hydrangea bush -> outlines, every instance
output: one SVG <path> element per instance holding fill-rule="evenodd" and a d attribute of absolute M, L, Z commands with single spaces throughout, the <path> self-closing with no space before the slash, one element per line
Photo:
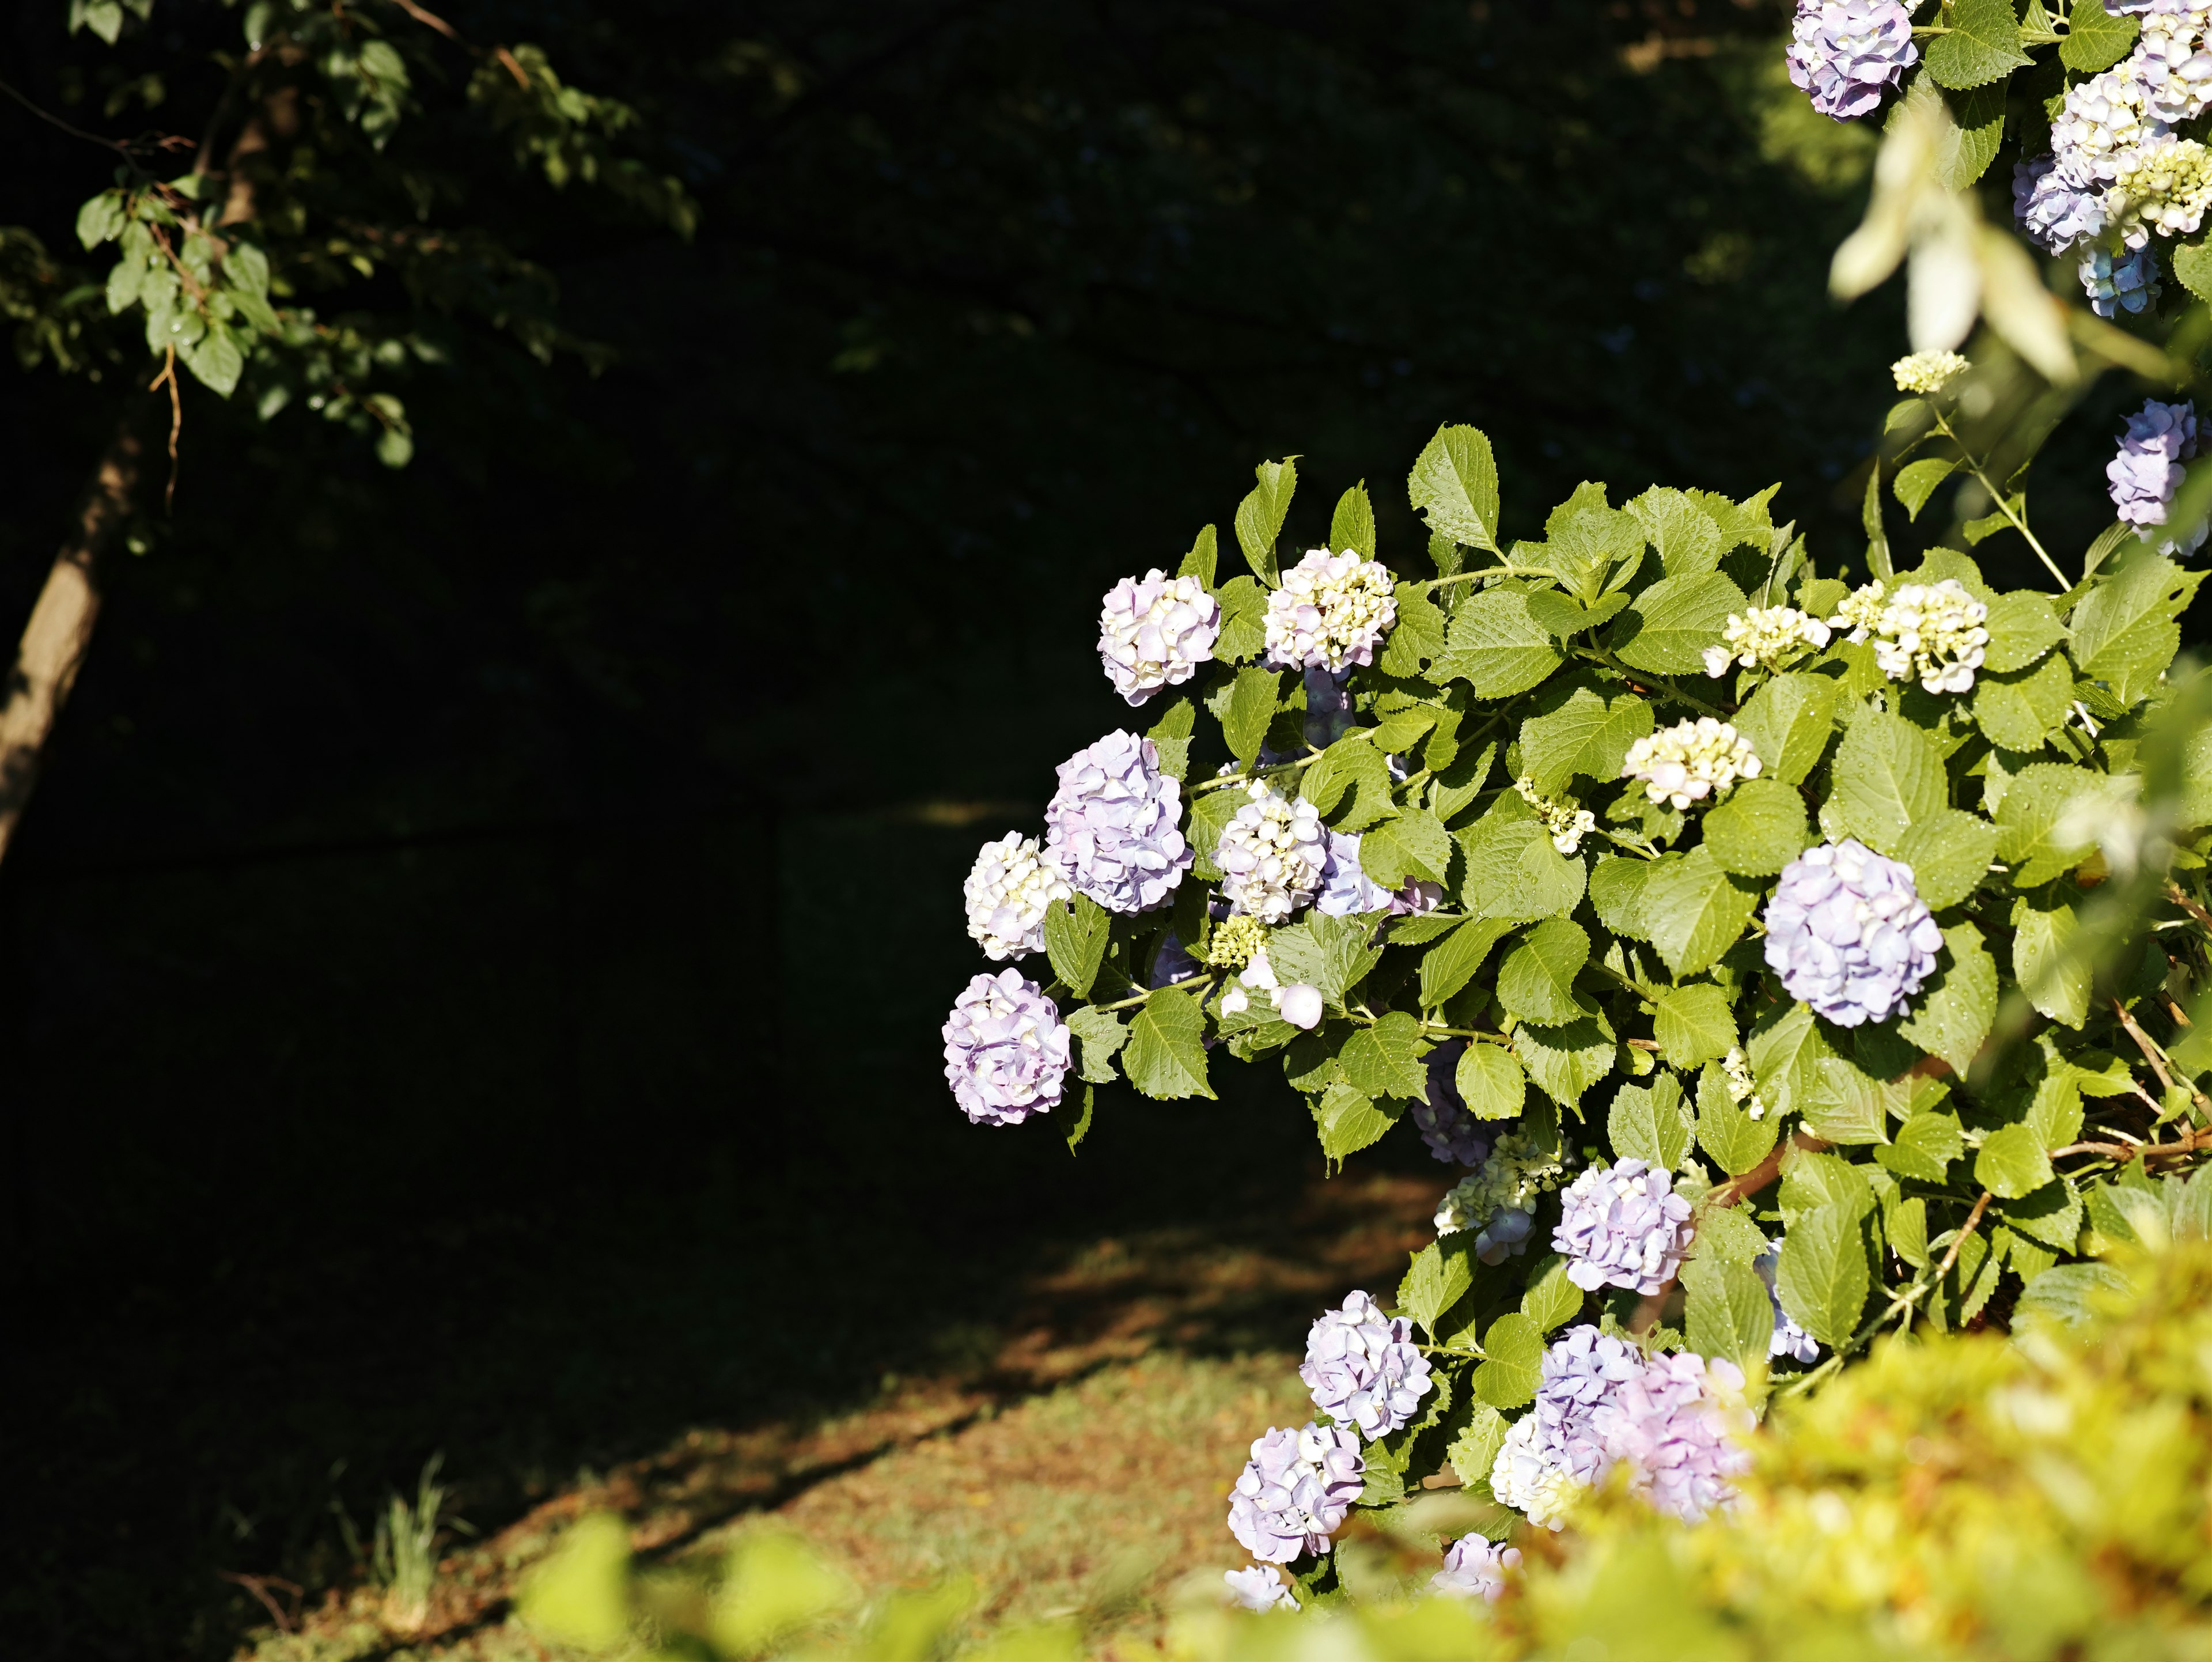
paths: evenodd
<path fill-rule="evenodd" d="M 1489 440 L 1457 425 L 1440 430 L 1412 468 L 1408 505 L 1425 534 L 1386 546 L 1362 486 L 1291 537 L 1297 469 L 1270 462 L 1234 516 L 1237 570 L 1208 527 L 1178 564 L 1115 586 L 1100 648 L 1115 691 L 1144 693 L 1147 722 L 1076 751 L 1043 818 L 987 844 L 968 897 L 978 943 L 1016 960 L 977 977 L 946 1027 L 947 1074 L 971 1118 L 1004 1127 L 1051 1112 L 1079 1144 L 1115 1081 L 1162 1101 L 1213 1098 L 1216 1068 L 1240 1061 L 1281 1068 L 1332 1166 L 1395 1133 L 1441 1161 L 1437 1240 L 1414 1255 L 1393 1298 L 1356 1291 L 1316 1322 L 1304 1370 L 1317 1418 L 1261 1436 L 1230 1497 L 1229 1526 L 1256 1562 L 1229 1585 L 1249 1604 L 1332 1598 L 1334 1541 L 1354 1512 L 1399 1509 L 1426 1487 L 1462 1486 L 1503 1521 L 1455 1543 L 1442 1582 L 1489 1597 L 1517 1523 L 1557 1524 L 1607 1482 L 1684 1519 L 1727 1511 L 1746 1458 L 1738 1436 L 1769 1392 L 1827 1377 L 1889 1327 L 1958 1328 L 2035 1288 L 2129 1226 L 2128 1173 L 2195 1149 L 2212 1014 L 2188 1015 L 2205 971 L 2203 860 L 2212 819 L 2203 682 L 2168 673 L 2199 577 L 2122 519 L 2059 587 L 1999 589 L 1966 547 L 1932 545 L 1903 570 L 1876 522 L 1857 573 L 1820 563 L 1771 501 L 1656 487 L 1624 502 L 1591 483 L 1544 515 L 1540 537 L 1508 539 Z M 1901 423 L 1949 421 L 1974 367 L 1929 355 L 1899 365 Z M 2129 429 L 2133 455 L 2194 454 L 2194 411 L 2161 405 Z M 1884 52 L 1881 7 L 1830 7 Z M 2173 485 L 2130 464 L 2130 502 Z"/>

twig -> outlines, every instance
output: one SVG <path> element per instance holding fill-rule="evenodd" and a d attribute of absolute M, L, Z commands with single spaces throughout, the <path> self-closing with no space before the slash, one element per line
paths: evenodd
<path fill-rule="evenodd" d="M 2116 1016 L 2144 1055 L 2147 1062 L 2169 1093 L 2175 1088 L 2175 1081 L 2166 1067 L 2164 1054 L 2117 997 L 2109 1001 Z M 2212 1117 L 2212 1103 L 2191 1081 L 2186 1088 L 2199 1111 Z"/>
<path fill-rule="evenodd" d="M 169 473 L 165 497 L 165 513 L 173 513 L 174 495 L 179 476 L 179 444 L 181 425 L 181 408 L 180 392 L 176 374 L 177 350 L 173 342 L 167 348 L 164 368 L 149 385 L 149 391 L 159 391 L 166 384 L 170 399 L 172 417 L 168 441 Z"/>
<path fill-rule="evenodd" d="M 270 1596 L 265 1588 L 273 1585 L 292 1594 L 295 1612 L 299 1602 L 303 1597 L 303 1589 L 297 1584 L 276 1576 L 256 1576 L 226 1571 L 216 1571 L 219 1578 L 242 1587 L 254 1596 L 270 1613 L 280 1632 L 288 1635 L 296 1632 L 297 1614 L 288 1615 Z"/>
<path fill-rule="evenodd" d="M 40 119 L 70 136 L 117 152 L 136 168 L 137 165 L 132 145 L 122 141 L 107 138 L 77 128 L 47 112 L 4 80 L 0 80 L 0 91 Z"/>
<path fill-rule="evenodd" d="M 2136 1159 L 2176 1158 L 2197 1153 L 2212 1146 L 2212 1132 L 2201 1133 L 2191 1129 L 2177 1142 L 2154 1145 L 2136 1145 L 2091 1141 L 2078 1142 L 2051 1151 L 2050 1158 L 2054 1159 L 2073 1154 L 2093 1154 L 2124 1162 Z"/>
<path fill-rule="evenodd" d="M 1938 1268 L 1932 1281 L 1939 1287 L 1944 1276 L 1951 1270 L 1961 1251 L 1966 1239 L 1973 1233 L 1984 1215 L 1993 1197 L 1991 1192 L 1985 1190 L 1977 1201 Z"/>
<path fill-rule="evenodd" d="M 2166 886 L 2166 892 L 2168 898 L 2183 908 L 2197 921 L 2209 928 L 2212 928 L 2212 912 L 2209 912 L 2174 881 L 2168 878 Z"/>
<path fill-rule="evenodd" d="M 1115 1003 L 1094 1007 L 1101 1011 L 1110 1012 L 1134 1007 L 1144 1003 L 1158 993 L 1183 989 L 1210 980 L 1216 971 L 1206 971 L 1195 976 L 1147 990 L 1130 998 Z"/>
<path fill-rule="evenodd" d="M 1231 785 L 1249 782 L 1253 778 L 1275 773 L 1300 770 L 1317 761 L 1325 752 L 1316 751 L 1307 756 L 1273 768 L 1253 770 L 1224 776 L 1194 785 L 1189 792 L 1193 795 Z"/>

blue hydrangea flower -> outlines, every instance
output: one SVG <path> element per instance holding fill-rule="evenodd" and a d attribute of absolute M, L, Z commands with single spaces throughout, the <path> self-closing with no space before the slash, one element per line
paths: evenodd
<path fill-rule="evenodd" d="M 1350 1293 L 1341 1307 L 1327 1312 L 1312 1324 L 1300 1376 L 1309 1387 L 1315 1406 L 1340 1425 L 1353 1425 L 1369 1441 L 1389 1434 L 1409 1422 L 1432 1387 L 1430 1363 L 1413 1342 L 1411 1324 L 1406 1318 L 1387 1318 L 1365 1291 Z"/>
<path fill-rule="evenodd" d="M 1536 1525 L 1559 1529 L 1577 1491 L 1602 1479 L 1610 1465 L 1601 1416 L 1620 1387 L 1641 1374 L 1644 1361 L 1635 1348 L 1584 1323 L 1570 1330 L 1544 1352 L 1540 1385 L 1529 1412 L 1512 1426 L 1493 1464 L 1490 1483 L 1497 1501 L 1522 1513 Z"/>
<path fill-rule="evenodd" d="M 1627 1159 L 1608 1167 L 1595 1166 L 1583 1172 L 1563 1194 L 1563 1215 L 1552 1239 L 1554 1248 L 1567 1257 L 1569 1281 L 1589 1291 L 1611 1285 L 1647 1294 L 1661 1292 L 1675 1278 L 1693 1233 L 1689 1202 L 1674 1193 L 1670 1175 L 1639 1159 Z"/>
<path fill-rule="evenodd" d="M 1364 1468 L 1358 1433 L 1348 1427 L 1323 1428 L 1310 1422 L 1299 1430 L 1273 1428 L 1251 1445 L 1251 1458 L 1231 1491 L 1228 1525 L 1234 1537 L 1262 1563 L 1288 1563 L 1303 1555 L 1327 1554 L 1334 1534 L 1364 1488 Z"/>
<path fill-rule="evenodd" d="M 1731 1479 L 1748 1469 L 1752 1457 L 1739 1438 L 1752 1428 L 1753 1419 L 1743 1400 L 1744 1376 L 1732 1361 L 1674 1352 L 1652 1356 L 1634 1377 L 1620 1383 L 1596 1419 L 1609 1458 L 1629 1466 L 1631 1490 L 1661 1512 L 1692 1523 L 1734 1501 L 1735 1492 Z"/>
<path fill-rule="evenodd" d="M 2100 245 L 2087 249 L 2081 255 L 2077 271 L 2093 311 L 2098 315 L 2110 320 L 2124 310 L 2133 314 L 2142 312 L 2163 292 L 2156 258 L 2148 247 L 2121 250 L 2118 253 Z"/>
<path fill-rule="evenodd" d="M 1934 970 L 1943 936 L 1916 890 L 1911 868 L 1849 839 L 1810 849 L 1784 868 L 1765 914 L 1765 959 L 1790 993 L 1830 1021 L 1846 1027 L 1884 1020 L 1904 1009 Z"/>
<path fill-rule="evenodd" d="M 2191 402 L 2167 403 L 2151 399 L 2138 413 L 2130 417 L 2117 454 L 2107 467 L 2108 490 L 2118 517 L 2136 528 L 2138 536 L 2146 542 L 2155 542 L 2162 552 L 2191 552 L 2202 545 L 2207 533 L 2201 524 L 2180 538 L 2161 536 L 2173 496 L 2185 473 L 2182 464 L 2198 454 L 2202 424 Z"/>
<path fill-rule="evenodd" d="M 1455 1084 L 1455 1068 L 1468 1041 L 1455 1038 L 1432 1050 L 1426 1060 L 1428 1102 L 1412 1102 L 1408 1111 L 1434 1160 L 1474 1168 L 1486 1160 L 1493 1144 L 1491 1131 L 1468 1110 Z"/>
<path fill-rule="evenodd" d="M 2025 236 L 2047 253 L 2057 255 L 2103 232 L 2108 221 L 2101 186 L 2080 180 L 2051 156 L 2014 164 L 2012 190 L 2016 220 Z"/>
<path fill-rule="evenodd" d="M 1911 14 L 1898 0 L 1799 0 L 1787 60 L 1791 82 L 1808 93 L 1815 110 L 1840 121 L 1869 114 L 1920 56 L 1912 41 Z"/>

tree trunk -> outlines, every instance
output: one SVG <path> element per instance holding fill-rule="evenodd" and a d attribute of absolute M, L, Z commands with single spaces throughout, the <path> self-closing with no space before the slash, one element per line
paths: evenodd
<path fill-rule="evenodd" d="M 74 529 L 57 555 L 25 629 L 0 708 L 0 858 L 4 856 L 36 782 L 46 744 L 86 654 L 101 603 L 100 564 L 134 508 L 144 447 L 133 411 L 126 412 L 100 464 Z"/>

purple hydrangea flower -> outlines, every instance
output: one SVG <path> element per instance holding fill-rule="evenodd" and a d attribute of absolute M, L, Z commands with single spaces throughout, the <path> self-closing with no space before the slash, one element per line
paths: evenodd
<path fill-rule="evenodd" d="M 2013 195 L 2016 221 L 2027 238 L 2048 253 L 2056 255 L 2102 233 L 2108 221 L 2101 187 L 2094 183 L 2083 183 L 2051 156 L 2014 164 Z"/>
<path fill-rule="evenodd" d="M 1733 1433 L 1750 1429 L 1750 1413 L 1741 1406 L 1745 1378 L 1733 1362 L 1684 1353 L 1654 1355 L 1634 1377 L 1621 1382 L 1598 1417 L 1610 1459 L 1626 1463 L 1632 1473 L 1631 1488 L 1658 1511 L 1692 1523 L 1735 1500 L 1731 1479 L 1748 1468 L 1752 1458 Z"/>
<path fill-rule="evenodd" d="M 1310 1422 L 1300 1430 L 1273 1428 L 1251 1445 L 1251 1458 L 1231 1493 L 1228 1527 L 1255 1559 L 1269 1563 L 1288 1563 L 1302 1555 L 1328 1553 L 1331 1537 L 1364 1488 L 1364 1468 L 1358 1434 L 1348 1427 L 1324 1428 Z"/>
<path fill-rule="evenodd" d="M 1340 1308 L 1327 1312 L 1312 1324 L 1300 1377 L 1308 1385 L 1316 1406 L 1340 1425 L 1354 1425 L 1369 1441 L 1391 1434 L 1409 1422 L 1432 1386 L 1430 1365 L 1411 1340 L 1412 1325 L 1406 1318 L 1387 1318 L 1365 1291 L 1350 1293 Z"/>
<path fill-rule="evenodd" d="M 1904 1009 L 1935 969 L 1942 934 L 1916 890 L 1911 868 L 1869 850 L 1854 838 L 1808 849 L 1784 869 L 1765 912 L 1765 959 L 1789 993 L 1838 1026 L 1883 1020 Z"/>
<path fill-rule="evenodd" d="M 1897 0 L 1799 0 L 1787 58 L 1791 82 L 1808 93 L 1814 109 L 1839 121 L 1871 113 L 1887 90 L 1898 85 L 1904 71 L 1918 61 L 1919 54 L 1911 40 L 1911 13 Z"/>
<path fill-rule="evenodd" d="M 1255 1564 L 1240 1570 L 1224 1572 L 1224 1578 L 1230 1597 L 1241 1607 L 1258 1613 L 1282 1608 L 1295 1611 L 1300 1608 L 1291 1591 L 1273 1568 Z"/>
<path fill-rule="evenodd" d="M 1568 1277 L 1575 1285 L 1591 1291 L 1610 1284 L 1646 1294 L 1662 1292 L 1675 1277 L 1693 1233 L 1689 1202 L 1674 1193 L 1670 1174 L 1638 1159 L 1627 1159 L 1607 1167 L 1593 1166 L 1583 1172 L 1563 1194 L 1563 1216 L 1553 1234 L 1553 1245 L 1569 1259 Z"/>
<path fill-rule="evenodd" d="M 1098 645 L 1103 664 L 1115 687 L 1130 705 L 1140 705 L 1164 688 L 1188 682 L 1199 665 L 1210 661 L 1222 626 L 1219 604 L 1194 576 L 1168 577 L 1161 569 L 1152 569 L 1141 579 L 1124 577 L 1103 600 Z"/>
<path fill-rule="evenodd" d="M 1468 1111 L 1455 1085 L 1456 1065 L 1468 1041 L 1455 1038 L 1432 1050 L 1426 1060 L 1428 1102 L 1412 1102 L 1409 1113 L 1435 1160 L 1471 1167 L 1480 1166 L 1490 1154 L 1493 1141 L 1485 1124 Z"/>
<path fill-rule="evenodd" d="M 2083 251 L 2077 271 L 2093 312 L 2101 317 L 2112 319 L 2123 310 L 2131 314 L 2140 313 L 2160 295 L 2162 289 L 2156 258 L 2148 247 L 2124 249 L 2117 253 L 2099 245 Z"/>
<path fill-rule="evenodd" d="M 1055 1105 L 1060 1099 L 1062 1079 L 1070 1064 L 1071 1034 L 1054 1003 L 1037 985 L 1011 967 L 995 975 L 978 974 L 960 994 L 942 1031 L 946 1076 L 960 1107 L 975 1123 L 1014 1124 Z"/>
<path fill-rule="evenodd" d="M 1321 885 L 1312 901 L 1316 910 L 1330 916 L 1356 916 L 1385 910 L 1394 915 L 1420 914 L 1434 910 L 1442 902 L 1442 886 L 1423 880 L 1411 879 L 1397 891 L 1385 890 L 1365 874 L 1360 864 L 1361 836 L 1324 829 L 1324 854 Z"/>
<path fill-rule="evenodd" d="M 1808 1364 L 1817 1360 L 1820 1342 L 1788 1314 L 1781 1304 L 1776 1283 L 1780 1242 L 1771 1245 L 1753 1261 L 1753 1269 L 1765 1284 L 1773 1306 L 1775 1325 L 1770 1338 L 1769 1360 L 1790 1358 Z"/>
<path fill-rule="evenodd" d="M 2144 542 L 2154 540 L 2154 528 L 2165 526 L 2172 497 L 2186 472 L 2181 464 L 2198 455 L 2201 436 L 2201 423 L 2191 402 L 2169 404 L 2151 399 L 2137 414 L 2130 417 L 2118 453 L 2107 466 L 2108 489 L 2118 518 L 2134 527 Z M 2206 530 L 2200 525 L 2185 537 L 2156 539 L 2161 552 L 2191 552 L 2203 543 Z"/>
<path fill-rule="evenodd" d="M 1547 1349 L 1541 1361 L 1541 1380 L 1530 1411 L 1512 1427 L 1493 1464 L 1490 1483 L 1498 1501 L 1522 1512 L 1536 1525 L 1558 1529 L 1574 1491 L 1601 1480 L 1609 1468 L 1603 1417 L 1619 1388 L 1642 1373 L 1644 1361 L 1634 1348 L 1588 1324 L 1575 1326 Z"/>
<path fill-rule="evenodd" d="M 1334 671 L 1319 666 L 1304 668 L 1303 678 L 1306 699 L 1305 734 L 1308 744 L 1324 749 L 1352 728 L 1355 719 L 1349 685 L 1353 668 L 1350 666 Z"/>
<path fill-rule="evenodd" d="M 1180 831 L 1180 782 L 1159 771 L 1158 750 L 1152 741 L 1127 732 L 1115 732 L 1059 764 L 1059 788 L 1046 810 L 1047 856 L 1070 886 L 1112 912 L 1142 912 L 1164 904 L 1194 859 Z"/>
<path fill-rule="evenodd" d="M 1518 1568 L 1522 1558 L 1519 1550 L 1470 1533 L 1457 1539 L 1443 1552 L 1443 1568 L 1431 1577 L 1430 1587 L 1435 1593 L 1480 1598 L 1493 1603 L 1504 1594 L 1506 1572 Z"/>

